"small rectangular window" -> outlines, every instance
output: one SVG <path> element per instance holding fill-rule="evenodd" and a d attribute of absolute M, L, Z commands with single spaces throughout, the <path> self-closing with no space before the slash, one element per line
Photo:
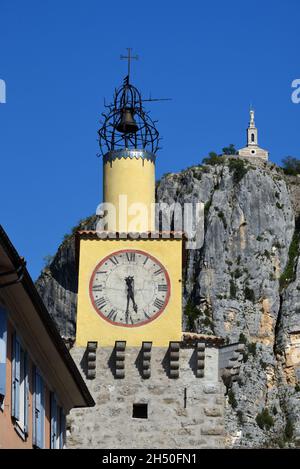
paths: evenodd
<path fill-rule="evenodd" d="M 135 403 L 137 404 L 133 404 L 133 408 L 132 417 L 138 419 L 147 419 L 148 417 L 148 404 L 140 403 Z"/>

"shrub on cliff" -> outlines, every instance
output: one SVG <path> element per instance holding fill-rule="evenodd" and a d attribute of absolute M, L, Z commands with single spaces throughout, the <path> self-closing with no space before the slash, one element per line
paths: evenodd
<path fill-rule="evenodd" d="M 268 430 L 274 425 L 274 421 L 272 416 L 269 413 L 268 409 L 266 408 L 264 408 L 261 413 L 258 414 L 256 418 L 256 421 L 258 425 L 261 429 L 265 429 Z"/>

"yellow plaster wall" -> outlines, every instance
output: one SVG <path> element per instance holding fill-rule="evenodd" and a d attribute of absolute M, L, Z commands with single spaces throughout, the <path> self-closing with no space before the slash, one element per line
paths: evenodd
<path fill-rule="evenodd" d="M 99 346 L 113 346 L 117 340 L 125 340 L 128 346 L 141 346 L 143 341 L 152 341 L 153 346 L 168 346 L 170 341 L 181 341 L 182 317 L 182 285 L 181 281 L 182 269 L 182 239 L 132 240 L 116 240 L 80 239 L 79 275 L 76 342 L 76 346 L 86 346 L 88 341 L 98 341 Z M 156 257 L 166 268 L 170 277 L 171 289 L 170 299 L 166 308 L 158 318 L 145 325 L 131 328 L 113 325 L 101 318 L 92 305 L 89 294 L 89 282 L 94 269 L 101 259 L 110 254 L 121 249 L 137 249 L 142 250 Z"/>
<path fill-rule="evenodd" d="M 104 202 L 111 203 L 116 207 L 117 219 L 117 226 L 109 226 L 108 231 L 121 231 L 128 232 L 127 225 L 135 216 L 130 214 L 125 221 L 119 220 L 119 195 L 127 195 L 127 201 L 128 205 L 139 203 L 145 204 L 147 208 L 148 216 L 145 221 L 145 225 L 139 229 L 131 231 L 151 231 L 155 229 L 155 220 L 151 216 L 151 204 L 155 204 L 155 164 L 151 161 L 146 160 L 142 158 L 121 158 L 113 161 L 104 163 L 103 174 L 103 198 Z"/>

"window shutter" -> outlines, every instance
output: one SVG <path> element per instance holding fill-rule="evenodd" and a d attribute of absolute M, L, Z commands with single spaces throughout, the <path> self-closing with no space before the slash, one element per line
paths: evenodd
<path fill-rule="evenodd" d="M 57 437 L 57 402 L 54 393 L 51 393 L 51 442 L 50 440 L 51 449 L 55 449 L 57 446 L 56 447 Z"/>
<path fill-rule="evenodd" d="M 34 415 L 34 424 L 33 441 L 34 445 L 40 448 L 44 448 L 44 383 L 42 378 L 37 370 L 35 370 L 35 393 L 34 398 L 35 396 Z"/>
<path fill-rule="evenodd" d="M 60 427 L 59 442 L 59 446 L 61 450 L 62 448 L 63 450 L 65 441 L 66 423 L 66 418 L 64 412 L 62 408 L 60 408 Z"/>
<path fill-rule="evenodd" d="M 5 396 L 6 386 L 6 353 L 7 333 L 7 322 L 6 313 L 4 309 L 0 306 L 0 395 Z"/>
<path fill-rule="evenodd" d="M 12 377 L 12 415 L 15 419 L 19 419 L 19 406 L 20 384 L 20 344 L 15 333 L 13 336 L 13 350 Z"/>
<path fill-rule="evenodd" d="M 25 353 L 24 362 L 24 431 L 27 435 L 28 433 L 28 420 L 29 400 L 29 362 L 28 355 L 29 354 Z"/>

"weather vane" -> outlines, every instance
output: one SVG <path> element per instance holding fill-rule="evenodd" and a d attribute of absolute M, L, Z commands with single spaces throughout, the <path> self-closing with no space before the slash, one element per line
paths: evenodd
<path fill-rule="evenodd" d="M 131 60 L 138 60 L 138 55 L 132 55 L 132 48 L 126 48 L 128 52 L 128 55 L 120 55 L 120 59 L 127 59 L 128 61 L 128 82 L 129 80 L 130 74 L 130 70 Z"/>

